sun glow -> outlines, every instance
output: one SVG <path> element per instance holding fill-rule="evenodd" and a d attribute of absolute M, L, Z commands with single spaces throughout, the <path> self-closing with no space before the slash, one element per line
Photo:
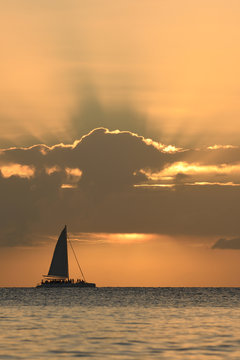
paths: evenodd
<path fill-rule="evenodd" d="M 199 186 L 209 185 L 214 186 L 212 185 L 225 186 L 232 186 L 239 187 L 240 185 L 240 183 L 237 184 L 230 181 L 228 182 L 223 183 L 219 182 L 207 182 L 201 181 L 203 182 L 196 182 L 192 184 L 189 185 L 201 185 Z"/>
<path fill-rule="evenodd" d="M 12 176 L 18 176 L 24 178 L 30 178 L 34 176 L 35 170 L 34 168 L 26 165 L 23 165 L 15 163 L 16 164 L 11 164 L 3 166 L 0 167 L 0 170 L 4 178 L 8 178 Z"/>
<path fill-rule="evenodd" d="M 72 184 L 62 184 L 61 187 L 61 189 L 73 189 L 77 187 L 76 185 Z"/>
<path fill-rule="evenodd" d="M 76 178 L 80 179 L 82 175 L 82 171 L 78 168 L 66 168 L 65 170 L 68 176 L 72 177 L 76 177 Z"/>
<path fill-rule="evenodd" d="M 54 166 L 52 167 L 47 167 L 45 170 L 48 175 L 50 175 L 61 170 L 60 169 L 58 166 Z"/>
<path fill-rule="evenodd" d="M 180 173 L 188 175 L 199 174 L 207 173 L 208 174 L 225 174 L 240 173 L 240 164 L 232 165 L 223 164 L 219 166 L 213 165 L 201 165 L 197 163 L 190 164 L 186 162 L 176 162 L 163 170 L 158 172 L 154 172 L 142 170 L 140 171 L 143 173 L 151 180 L 157 180 L 161 179 L 175 176 Z"/>
<path fill-rule="evenodd" d="M 219 145 L 215 144 L 215 145 L 207 147 L 207 149 L 213 150 L 226 149 L 233 149 L 238 148 L 238 146 L 230 145 Z"/>
<path fill-rule="evenodd" d="M 136 243 L 148 241 L 152 239 L 153 235 L 152 234 L 148 234 L 130 233 L 121 234 L 109 234 L 108 237 L 108 242 L 117 243 L 127 244 L 128 243 Z"/>
<path fill-rule="evenodd" d="M 79 241 L 85 243 L 94 243 L 98 244 L 103 243 L 124 244 L 140 243 L 144 242 L 149 241 L 155 238 L 157 236 L 154 234 L 132 233 L 72 233 L 71 236 L 71 240 Z"/>

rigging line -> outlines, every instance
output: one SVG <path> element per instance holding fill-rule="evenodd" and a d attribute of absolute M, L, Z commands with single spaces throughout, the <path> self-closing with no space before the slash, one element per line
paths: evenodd
<path fill-rule="evenodd" d="M 86 282 L 86 280 L 82 270 L 79 263 L 74 250 L 70 239 L 69 240 L 69 236 L 68 238 L 69 242 L 71 247 L 76 260 L 78 266 L 84 281 Z"/>

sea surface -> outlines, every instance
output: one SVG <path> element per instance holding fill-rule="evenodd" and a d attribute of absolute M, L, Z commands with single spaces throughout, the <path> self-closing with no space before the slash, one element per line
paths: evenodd
<path fill-rule="evenodd" d="M 240 359 L 240 288 L 116 288 L 72 289 L 0 288 L 0 359 L 95 359 L 182 359 L 186 360 L 191 359 Z"/>

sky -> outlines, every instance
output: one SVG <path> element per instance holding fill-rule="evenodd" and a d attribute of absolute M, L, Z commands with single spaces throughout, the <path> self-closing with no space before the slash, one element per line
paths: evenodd
<path fill-rule="evenodd" d="M 1 202 L 0 233 L 0 286 L 34 286 L 48 270 L 55 243 L 61 230 L 66 224 L 87 279 L 101 286 L 239 286 L 240 232 L 239 218 L 240 208 L 240 105 L 239 101 L 240 81 L 240 49 L 239 0 L 205 0 L 138 0 L 115 2 L 107 0 L 96 1 L 58 0 L 35 2 L 10 0 L 0 4 L 1 77 L 0 88 L 0 196 Z M 69 268 L 73 276 L 78 277 L 77 264 Z"/>

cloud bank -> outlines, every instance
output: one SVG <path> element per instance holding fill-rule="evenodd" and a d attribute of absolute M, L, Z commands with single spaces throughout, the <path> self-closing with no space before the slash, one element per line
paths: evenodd
<path fill-rule="evenodd" d="M 128 131 L 110 131 L 104 128 L 96 128 L 71 145 L 61 144 L 50 147 L 43 144 L 25 148 L 9 148 L 0 151 L 0 165 L 1 227 L 0 242 L 2 246 L 33 245 L 54 234 L 66 223 L 72 232 L 101 233 L 150 233 L 174 235 L 227 236 L 237 237 L 240 232 L 240 228 L 237 214 L 240 210 L 239 176 L 240 172 L 240 149 L 236 147 L 216 147 L 212 149 L 178 149 L 173 146 L 161 144 Z"/>

